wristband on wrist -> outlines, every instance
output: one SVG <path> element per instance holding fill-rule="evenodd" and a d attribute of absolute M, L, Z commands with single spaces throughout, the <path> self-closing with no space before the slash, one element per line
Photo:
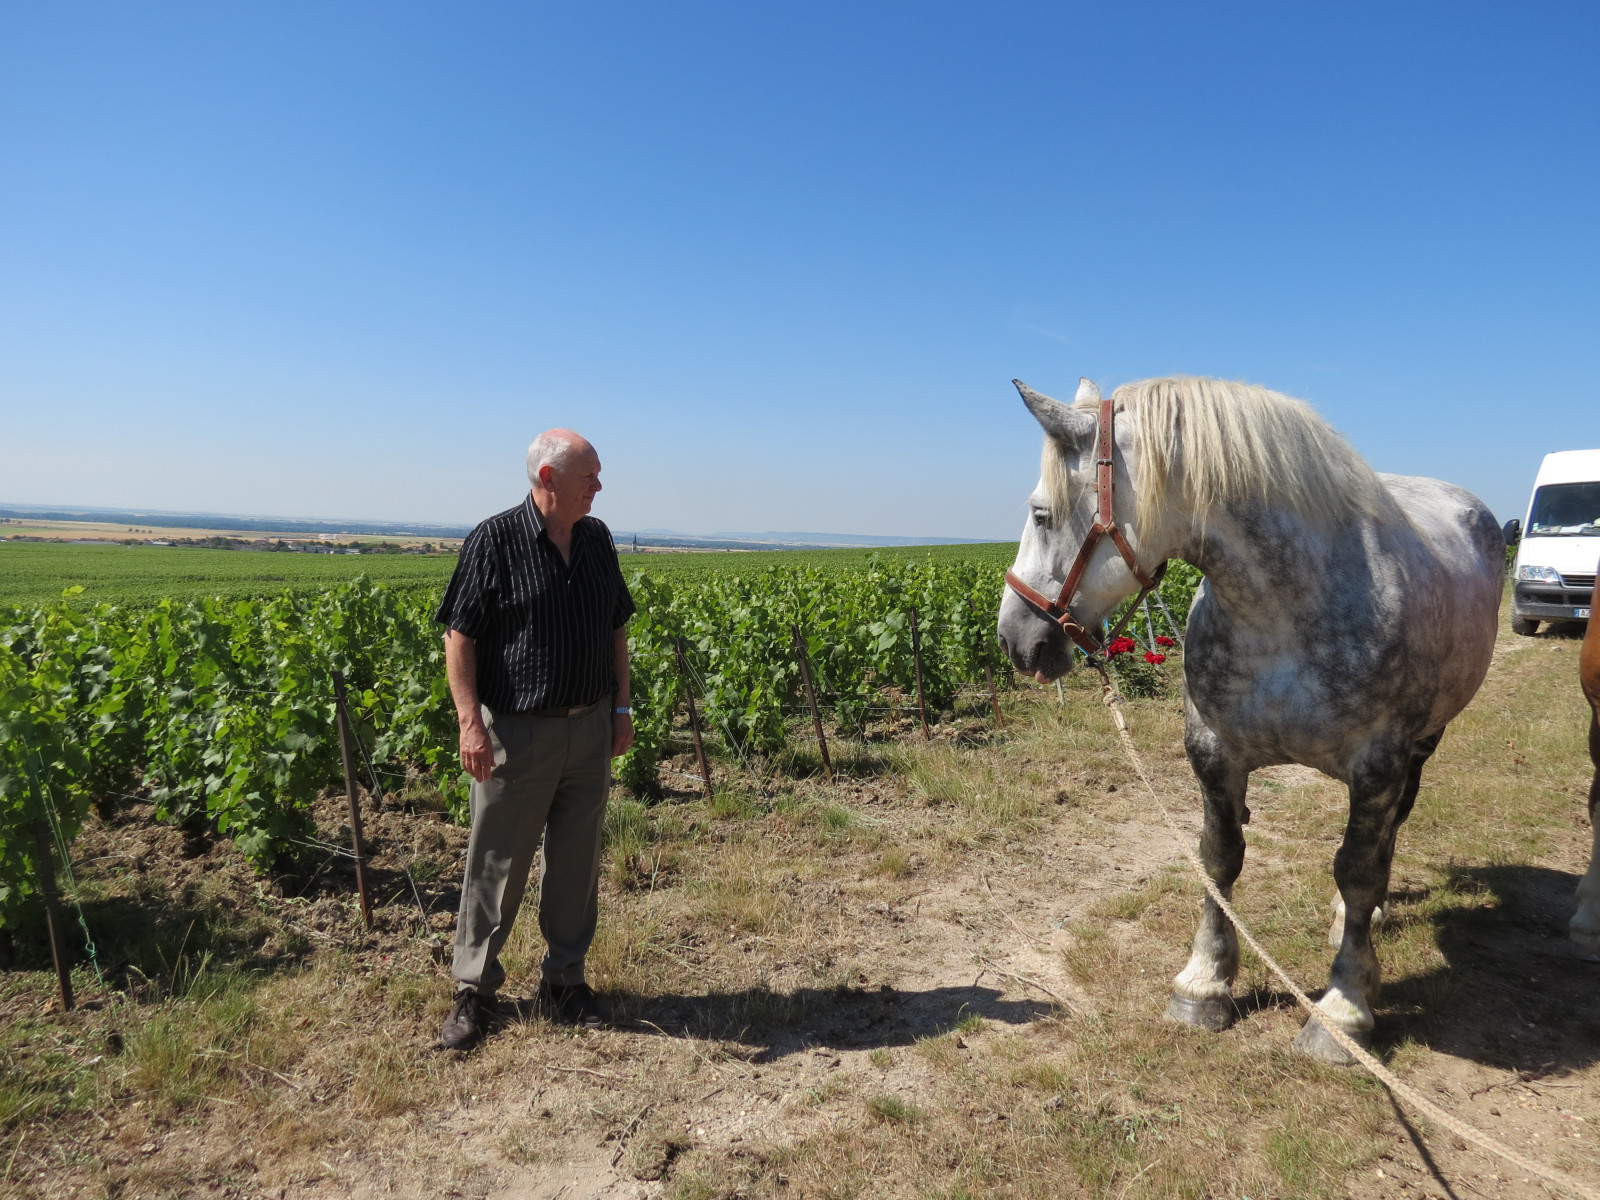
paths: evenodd
<path fill-rule="evenodd" d="M 613 712 L 616 715 L 632 715 L 634 710 L 631 705 L 614 707 Z"/>

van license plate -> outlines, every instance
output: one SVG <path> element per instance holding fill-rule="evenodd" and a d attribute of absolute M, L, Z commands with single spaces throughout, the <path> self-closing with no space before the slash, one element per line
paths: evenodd
<path fill-rule="evenodd" d="M 1590 617 L 1590 608 L 1574 608 L 1573 613 L 1575 618 L 1586 619 Z"/>

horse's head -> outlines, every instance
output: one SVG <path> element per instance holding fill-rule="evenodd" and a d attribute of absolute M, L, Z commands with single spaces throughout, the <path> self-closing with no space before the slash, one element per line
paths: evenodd
<path fill-rule="evenodd" d="M 1012 573 L 1039 594 L 1054 602 L 1097 521 L 1097 448 L 1099 389 L 1084 378 L 1071 407 L 1014 381 L 1024 401 L 1046 433 L 1041 479 L 1029 499 L 1029 515 Z M 1072 644 L 1057 622 L 1013 588 L 1007 587 L 999 609 L 998 634 L 1001 646 L 1018 669 L 1046 682 L 1063 674 L 1072 667 Z M 1111 537 L 1099 537 L 1090 552 L 1071 596 L 1066 598 L 1071 617 L 1086 630 L 1095 631 L 1120 602 L 1139 590 L 1140 584 Z M 1131 442 L 1119 421 L 1114 456 L 1114 518 L 1124 532 L 1133 521 L 1135 496 L 1128 466 Z"/>

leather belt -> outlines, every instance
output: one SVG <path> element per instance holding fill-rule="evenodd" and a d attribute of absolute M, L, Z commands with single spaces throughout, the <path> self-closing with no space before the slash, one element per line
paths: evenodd
<path fill-rule="evenodd" d="M 529 711 L 529 715 L 546 718 L 575 718 L 587 715 L 595 711 L 605 703 L 605 698 L 584 705 L 546 708 Z"/>

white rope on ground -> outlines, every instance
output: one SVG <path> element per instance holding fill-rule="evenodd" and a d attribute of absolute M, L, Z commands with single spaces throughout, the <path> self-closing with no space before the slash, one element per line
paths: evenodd
<path fill-rule="evenodd" d="M 1440 1126 L 1526 1172 L 1572 1194 L 1591 1200 L 1600 1200 L 1600 1192 L 1565 1173 L 1533 1161 L 1439 1107 L 1393 1074 L 1387 1067 L 1335 1025 L 1325 1019 L 1306 994 L 1249 931 L 1208 873 L 1153 785 L 1121 711 L 1122 699 L 1104 665 L 1090 662 L 1103 677 L 1104 703 L 1111 713 L 1128 758 L 1169 828 L 1178 836 L 1180 850 L 1205 887 L 1206 892 L 1228 918 L 1243 941 L 1343 1050 L 1387 1087 L 1394 1096 Z"/>

